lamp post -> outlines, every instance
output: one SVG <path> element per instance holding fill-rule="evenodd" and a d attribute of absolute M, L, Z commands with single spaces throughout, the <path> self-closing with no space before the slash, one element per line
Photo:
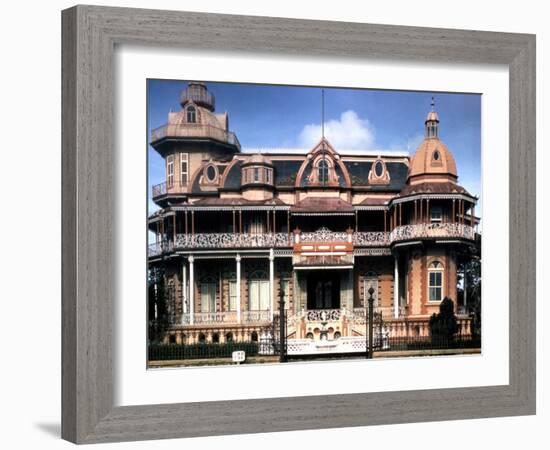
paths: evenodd
<path fill-rule="evenodd" d="M 374 297 L 373 299 L 374 288 L 371 286 L 368 291 L 369 295 L 368 302 L 368 326 L 367 359 L 373 359 L 373 309 Z"/>

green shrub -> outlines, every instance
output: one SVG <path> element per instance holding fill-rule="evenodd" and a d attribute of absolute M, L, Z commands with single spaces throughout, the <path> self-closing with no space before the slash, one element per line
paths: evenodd
<path fill-rule="evenodd" d="M 445 296 L 440 305 L 440 309 L 438 314 L 433 314 L 430 319 L 429 324 L 431 336 L 433 340 L 440 341 L 449 340 L 447 341 L 452 341 L 458 330 L 458 326 L 456 317 L 454 313 L 454 302 L 449 298 Z"/>

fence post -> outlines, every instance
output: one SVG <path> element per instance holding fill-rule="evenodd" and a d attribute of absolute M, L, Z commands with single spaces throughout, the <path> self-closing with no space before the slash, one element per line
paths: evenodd
<path fill-rule="evenodd" d="M 280 281 L 279 298 L 280 296 L 279 305 L 279 329 L 280 337 L 279 335 L 280 355 L 280 362 L 282 363 L 287 362 L 286 347 L 286 328 L 285 305 L 284 296 L 283 281 L 280 277 Z"/>

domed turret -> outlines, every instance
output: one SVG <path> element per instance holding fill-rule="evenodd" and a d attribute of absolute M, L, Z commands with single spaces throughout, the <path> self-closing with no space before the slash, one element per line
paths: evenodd
<path fill-rule="evenodd" d="M 215 110 L 215 98 L 213 94 L 209 92 L 207 87 L 204 82 L 189 82 L 187 89 L 183 90 L 180 99 L 180 103 L 183 109 L 189 103 L 191 102 L 198 106 L 204 107 L 205 108 L 212 112 Z"/>
<path fill-rule="evenodd" d="M 455 159 L 446 145 L 440 140 L 438 135 L 439 117 L 435 109 L 435 104 L 432 96 L 431 110 L 428 114 L 425 123 L 425 138 L 419 146 L 410 163 L 408 179 L 411 184 L 418 182 L 423 182 L 429 180 L 434 181 L 436 180 L 456 182 L 458 177 Z"/>

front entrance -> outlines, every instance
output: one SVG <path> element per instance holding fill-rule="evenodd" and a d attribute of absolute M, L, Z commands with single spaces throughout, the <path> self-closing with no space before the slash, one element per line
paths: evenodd
<path fill-rule="evenodd" d="M 307 309 L 340 309 L 340 275 L 339 271 L 325 270 L 313 271 L 307 274 Z"/>

